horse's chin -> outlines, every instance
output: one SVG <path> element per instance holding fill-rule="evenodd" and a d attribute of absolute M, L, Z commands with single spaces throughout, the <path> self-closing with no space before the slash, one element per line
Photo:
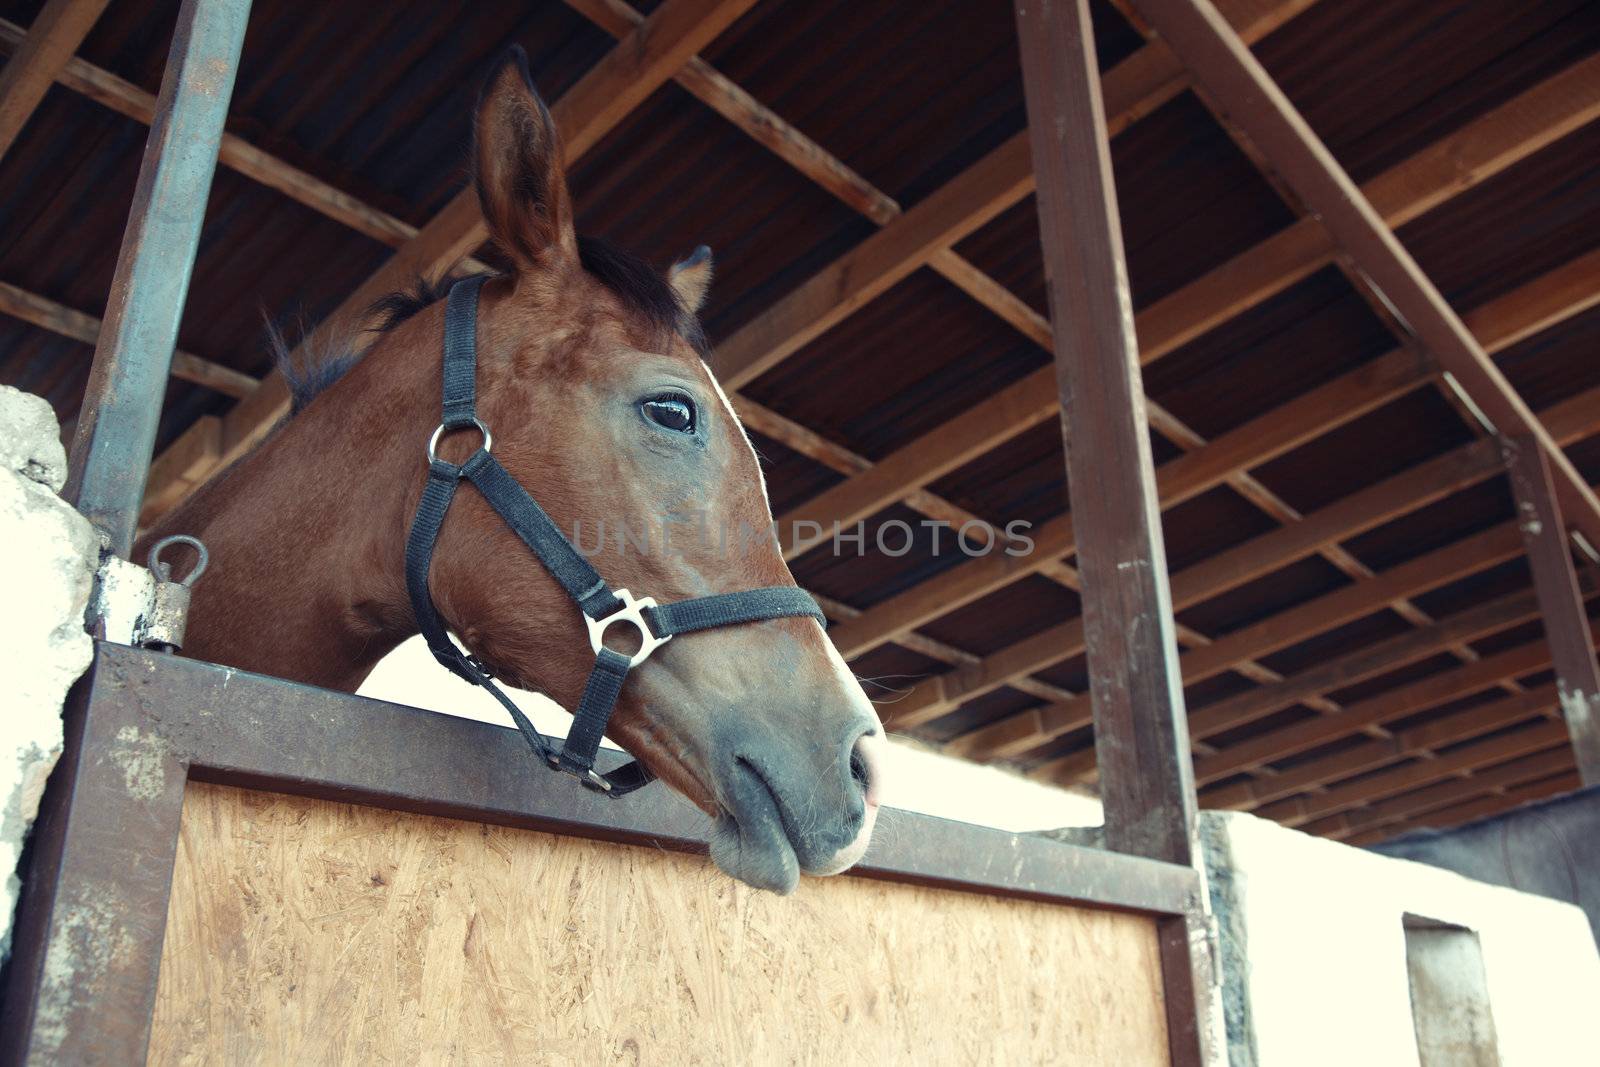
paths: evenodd
<path fill-rule="evenodd" d="M 715 864 L 728 875 L 753 887 L 787 895 L 798 886 L 800 867 L 794 849 L 785 835 L 776 809 L 773 805 L 769 813 L 753 814 L 747 810 L 741 819 L 726 811 L 716 817 L 710 842 L 710 855 Z"/>
<path fill-rule="evenodd" d="M 854 840 L 831 856 L 803 867 L 793 845 L 787 837 L 776 803 L 764 794 L 765 802 L 744 803 L 738 815 L 725 808 L 716 815 L 710 840 L 710 857 L 724 873 L 755 888 L 786 895 L 796 890 L 801 873 L 813 876 L 832 876 L 846 871 L 859 861 L 867 849 L 875 822 L 876 805 L 868 805 L 864 823 Z"/>

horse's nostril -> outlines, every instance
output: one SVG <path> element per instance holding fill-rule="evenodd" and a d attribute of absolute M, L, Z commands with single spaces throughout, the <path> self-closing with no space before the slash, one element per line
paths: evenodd
<path fill-rule="evenodd" d="M 851 746 L 848 761 L 851 779 L 860 791 L 865 804 L 870 807 L 877 805 L 882 801 L 883 779 L 883 751 L 885 742 L 880 728 L 861 734 Z"/>
<path fill-rule="evenodd" d="M 851 777 L 864 793 L 868 791 L 870 784 L 868 765 L 859 748 L 854 748 L 851 753 L 849 762 Z"/>

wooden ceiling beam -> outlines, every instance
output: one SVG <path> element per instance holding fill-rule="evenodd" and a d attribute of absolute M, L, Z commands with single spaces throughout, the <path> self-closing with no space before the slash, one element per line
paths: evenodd
<path fill-rule="evenodd" d="M 1191 732 L 1202 739 L 1248 724 L 1303 701 L 1307 696 L 1318 695 L 1350 686 L 1421 661 L 1460 642 L 1472 641 L 1537 617 L 1539 604 L 1531 589 L 1512 593 L 1444 618 L 1428 626 L 1407 631 L 1330 660 L 1275 684 L 1256 687 L 1191 712 Z"/>
<path fill-rule="evenodd" d="M 1570 772 L 1573 766 L 1571 748 L 1558 740 L 1553 747 L 1494 763 L 1477 771 L 1469 776 L 1439 783 L 1375 803 L 1367 807 L 1345 813 L 1341 826 L 1325 836 L 1344 837 L 1441 808 L 1447 808 L 1475 799 L 1492 790 L 1496 792 Z"/>
<path fill-rule="evenodd" d="M 1497 473 L 1502 465 L 1492 445 L 1468 445 L 1357 493 L 1314 514 L 1195 565 L 1174 577 L 1172 589 L 1178 611 L 1277 569 L 1316 551 Z M 1038 633 L 985 658 L 981 666 L 923 680 L 896 705 L 895 719 L 912 724 L 925 722 L 978 695 L 1074 656 L 1083 648 L 1075 620 Z M 1600 253 L 1597 249 L 1477 309 L 1467 317 L 1487 347 L 1496 352 L 1529 336 L 1524 324 L 1535 320 L 1547 327 L 1561 321 L 1560 310 L 1550 301 L 1551 292 L 1571 296 L 1570 314 L 1582 313 L 1600 302 Z M 1362 396 L 1356 370 L 1215 440 L 1212 445 L 1248 457 L 1250 449 L 1238 443 L 1251 437 L 1285 433 L 1339 423 L 1339 406 Z M 1600 431 L 1600 392 L 1592 390 L 1547 409 L 1543 416 L 1560 441 L 1568 444 Z M 917 590 L 934 583 L 955 582 L 950 576 L 971 564 L 964 564 L 872 609 L 886 615 L 866 634 L 859 633 L 873 622 L 871 611 L 850 625 L 858 632 L 833 635 L 843 648 L 866 645 L 901 620 L 888 614 L 896 600 L 919 601 Z M 1175 463 L 1187 464 L 1190 472 L 1227 469 L 1220 461 L 1203 458 L 1201 450 L 1174 461 L 1157 472 L 1164 480 Z M 1058 546 L 1036 537 L 1036 554 Z M 1263 457 L 1275 454 L 1276 443 L 1260 450 Z M 1239 463 L 1259 464 L 1266 459 L 1243 459 Z M 1353 410 L 1369 410 L 1359 402 Z"/>
<path fill-rule="evenodd" d="M 1206 647 L 1190 651 L 1182 657 L 1185 685 L 1191 685 L 1229 669 L 1237 662 L 1256 659 L 1373 612 L 1384 610 L 1392 601 L 1426 592 L 1514 557 L 1519 549 L 1517 530 L 1507 523 L 1323 596 L 1229 634 Z M 1034 736 L 1010 737 L 1002 750 L 1010 756 L 1020 755 L 1084 725 L 1059 715 Z M 983 728 L 998 737 L 997 723 Z M 1201 784 L 1215 779 L 1208 775 Z"/>
<path fill-rule="evenodd" d="M 109 0 L 49 0 L 36 17 L 10 59 L 0 71 L 0 158 L 8 151 L 62 69 L 71 59 L 102 13 Z"/>
<path fill-rule="evenodd" d="M 1489 701 L 1398 732 L 1388 739 L 1370 739 L 1341 752 L 1296 764 L 1275 774 L 1206 789 L 1201 795 L 1203 807 L 1246 811 L 1380 769 L 1403 760 L 1510 726 L 1537 716 L 1548 718 L 1558 699 L 1553 683 Z"/>
<path fill-rule="evenodd" d="M 1354 536 L 1488 478 L 1500 470 L 1498 446 L 1490 440 L 1470 443 L 1332 504 L 1294 524 L 1276 529 L 1188 568 L 1173 577 L 1174 608 L 1179 611 L 1269 573 L 1311 553 L 1317 547 Z M 1082 622 L 1075 619 L 1041 632 L 960 671 L 926 680 L 898 703 L 908 706 L 896 714 L 914 722 L 926 721 L 994 688 L 1015 684 L 1030 672 L 1082 651 Z M 1010 758 L 1040 743 L 1027 724 L 1036 722 L 1045 740 L 1069 732 L 1082 717 L 1077 709 L 1048 705 L 999 719 L 953 740 L 947 748 L 970 758 Z M 1561 441 L 1575 440 L 1600 432 L 1600 391 L 1599 387 L 1552 407 L 1543 416 Z"/>
<path fill-rule="evenodd" d="M 1426 367 L 1402 348 L 1343 375 L 1214 439 L 1209 445 L 1167 463 L 1158 470 L 1158 490 L 1163 507 L 1174 506 L 1221 484 L 1232 473 L 1259 465 L 1376 408 L 1426 381 Z M 1032 535 L 1037 547 L 1028 557 L 987 557 L 966 562 L 885 601 L 833 635 L 842 653 L 851 659 L 907 631 L 1039 570 L 1043 563 L 1071 552 L 1073 544 L 1070 513 L 1042 524 Z M 1522 324 L 1529 316 L 1550 323 L 1553 313 L 1543 292 L 1540 278 L 1491 303 L 1470 318 L 1490 351 L 1501 351 L 1501 338 L 1526 336 Z M 1554 273 L 1556 285 L 1564 291 L 1572 286 L 1572 274 L 1565 268 Z M 1584 267 L 1600 270 L 1600 255 L 1589 254 L 1576 261 Z M 1591 292 L 1577 298 L 1574 313 L 1594 305 Z M 912 714 L 918 703 L 908 700 L 899 714 Z"/>
<path fill-rule="evenodd" d="M 1366 806 L 1437 783 L 1455 779 L 1515 758 L 1560 746 L 1567 739 L 1561 723 L 1546 719 L 1459 747 L 1447 753 L 1390 768 L 1322 792 L 1294 797 L 1255 809 L 1258 816 L 1294 826 L 1341 811 Z"/>
<path fill-rule="evenodd" d="M 1494 791 L 1476 799 L 1400 820 L 1382 827 L 1353 832 L 1347 828 L 1342 831 L 1342 838 L 1346 844 L 1365 846 L 1389 839 L 1407 830 L 1448 828 L 1500 814 L 1532 802 L 1567 793 L 1579 788 L 1579 777 L 1575 770 L 1523 785 Z M 1343 816 L 1333 816 L 1330 822 L 1343 824 Z"/>
<path fill-rule="evenodd" d="M 579 158 L 691 58 L 752 6 L 755 0 L 666 0 L 624 41 L 608 53 L 550 108 L 560 132 L 569 164 Z M 487 235 L 473 188 L 463 189 L 413 237 L 397 249 L 396 254 L 347 296 L 302 345 L 315 345 L 361 325 L 368 309 L 379 298 L 406 285 L 417 276 L 434 277 L 448 270 L 486 241 Z M 289 409 L 289 390 L 281 373 L 275 372 L 263 380 L 259 388 L 223 416 L 223 452 L 216 469 L 220 469 L 254 447 Z M 166 496 L 168 487 L 151 479 L 150 494 Z"/>
<path fill-rule="evenodd" d="M 882 226 L 902 214 L 898 203 L 759 101 L 700 57 L 694 55 L 673 75 L 673 81 L 780 158 L 799 173 L 863 215 Z M 624 39 L 644 22 L 645 16 L 625 0 L 565 0 L 566 4 L 617 40 Z"/>
<path fill-rule="evenodd" d="M 1137 7 L 1181 58 L 1199 86 L 1223 108 L 1379 292 L 1416 339 L 1447 371 L 1500 434 L 1529 436 L 1547 455 L 1565 514 L 1595 544 L 1600 544 L 1600 500 L 1396 237 L 1391 229 L 1208 0 L 1138 0 Z"/>
<path fill-rule="evenodd" d="M 93 346 L 97 343 L 101 323 L 99 319 L 4 282 L 0 282 L 0 312 L 65 337 Z M 239 398 L 247 395 L 258 385 L 255 378 L 178 348 L 173 355 L 171 373 L 173 377 L 192 382 L 228 396 Z"/>
<path fill-rule="evenodd" d="M 280 193 L 318 213 L 390 247 L 398 247 L 416 235 L 418 228 L 357 198 L 267 152 L 235 134 L 224 132 L 219 145 L 218 163 Z M 155 95 L 76 56 L 61 68 L 55 77 L 62 86 L 148 127 L 155 117 Z M 15 24 L 0 18 L 0 49 L 15 51 L 24 39 L 24 31 Z M 469 259 L 470 269 L 481 269 L 484 265 Z"/>
<path fill-rule="evenodd" d="M 1504 441 L 1509 477 L 1546 635 L 1552 653 L 1564 716 L 1569 727 L 1578 769 L 1585 785 L 1600 785 L 1600 665 L 1596 661 L 1593 636 L 1585 605 L 1585 589 L 1573 565 L 1572 552 L 1547 457 L 1536 441 L 1525 437 Z"/>
<path fill-rule="evenodd" d="M 742 388 L 987 222 L 1033 192 L 1034 180 L 1025 130 L 1001 145 L 891 223 L 799 286 L 717 346 L 714 359 L 719 378 L 728 389 Z M 1108 130 L 1112 137 L 1186 88 L 1163 44 L 1147 45 L 1103 75 L 1102 88 Z M 1238 5 L 1246 20 L 1239 29 L 1248 39 L 1257 40 L 1310 4 L 1258 3 Z"/>
<path fill-rule="evenodd" d="M 1231 471 L 1278 456 L 1429 381 L 1429 369 L 1408 353 L 1398 350 L 1213 440 L 1207 447 L 1174 460 L 1157 469 L 1157 492 L 1162 507 L 1170 507 L 1220 485 Z M 832 635 L 845 658 L 858 656 L 925 622 L 945 614 L 1039 570 L 1075 549 L 1073 516 L 1069 513 L 1050 519 L 1029 532 L 1035 547 L 1027 555 L 1012 556 L 997 554 L 968 560 L 875 606 L 857 620 Z"/>
<path fill-rule="evenodd" d="M 1548 646 L 1543 640 L 1530 642 L 1415 681 L 1346 707 L 1342 712 L 1306 720 L 1260 734 L 1196 761 L 1196 779 L 1206 785 L 1243 771 L 1253 770 L 1355 734 L 1365 725 L 1381 723 L 1494 688 L 1502 679 L 1527 674 L 1547 668 L 1551 660 Z"/>
<path fill-rule="evenodd" d="M 1398 225 L 1442 203 L 1600 116 L 1600 55 L 1577 64 L 1478 119 L 1374 179 L 1366 188 L 1389 220 Z M 825 491 L 782 517 L 786 529 L 798 520 L 815 522 L 830 530 L 834 521 L 846 526 L 874 513 L 986 451 L 1052 416 L 1053 370 L 1047 366 L 893 453 L 873 470 Z M 1139 312 L 1134 321 L 1144 364 L 1150 363 L 1331 263 L 1335 246 L 1316 221 L 1306 218 Z M 1594 301 L 1593 277 L 1576 267 L 1571 274 L 1553 280 L 1545 300 L 1555 309 Z M 1541 316 L 1527 317 L 1523 330 L 1540 329 Z M 792 556 L 807 545 L 790 542 L 785 547 Z M 1510 334 L 1499 343 L 1507 346 L 1522 337 Z"/>

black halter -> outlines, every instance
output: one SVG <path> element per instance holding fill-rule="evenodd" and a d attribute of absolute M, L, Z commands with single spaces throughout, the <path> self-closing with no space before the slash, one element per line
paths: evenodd
<path fill-rule="evenodd" d="M 487 278 L 480 276 L 457 281 L 447 296 L 443 362 L 443 419 L 428 444 L 429 477 L 409 533 L 406 551 L 406 579 L 416 621 L 436 661 L 466 681 L 484 687 L 503 705 L 537 756 L 554 769 L 575 775 L 586 787 L 617 797 L 647 785 L 654 777 L 636 760 L 604 776 L 594 770 L 595 756 L 627 674 L 673 636 L 701 630 L 784 617 L 812 617 L 825 624 L 823 613 L 808 594 L 796 587 L 771 587 L 697 598 L 659 606 L 650 597 L 634 598 L 625 588 L 613 591 L 529 494 L 491 454 L 492 436 L 475 411 L 476 323 L 479 291 Z M 461 480 L 470 481 L 577 604 L 584 617 L 596 659 L 564 745 L 558 751 L 553 740 L 539 733 L 515 703 L 497 686 L 481 660 L 454 645 L 428 591 L 428 572 L 443 521 Z M 470 427 L 482 434 L 482 445 L 464 464 L 456 465 L 438 459 L 436 446 L 444 433 Z M 621 621 L 638 629 L 642 647 L 630 657 L 603 646 L 605 629 Z"/>

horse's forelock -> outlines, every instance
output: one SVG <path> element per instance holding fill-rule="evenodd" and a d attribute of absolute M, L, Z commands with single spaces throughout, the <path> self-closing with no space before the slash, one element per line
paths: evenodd
<path fill-rule="evenodd" d="M 680 335 L 703 360 L 710 352 L 697 317 L 685 307 L 665 276 L 641 258 L 597 237 L 578 237 L 581 264 L 586 271 L 619 299 L 625 309 L 639 316 L 651 330 L 666 336 Z M 268 322 L 268 345 L 291 390 L 293 415 L 336 382 L 361 359 L 363 353 L 351 350 L 322 354 L 304 351 L 304 339 L 298 358 L 277 325 Z M 379 334 L 392 331 L 428 307 L 444 299 L 459 276 L 448 275 L 432 281 L 419 277 L 408 287 L 389 294 L 372 303 L 368 319 Z M 301 330 L 303 337 L 309 340 L 312 332 Z"/>

